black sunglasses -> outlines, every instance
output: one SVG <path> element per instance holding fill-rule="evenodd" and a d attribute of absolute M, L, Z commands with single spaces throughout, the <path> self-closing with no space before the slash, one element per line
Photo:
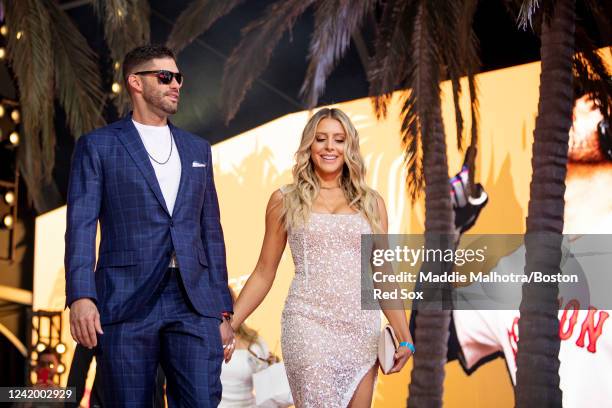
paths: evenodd
<path fill-rule="evenodd" d="M 175 73 L 167 70 L 152 70 L 150 71 L 142 71 L 134 73 L 136 75 L 155 75 L 160 83 L 167 85 L 171 83 L 174 77 L 179 85 L 181 85 L 183 80 L 183 74 L 179 73 L 180 72 Z"/>

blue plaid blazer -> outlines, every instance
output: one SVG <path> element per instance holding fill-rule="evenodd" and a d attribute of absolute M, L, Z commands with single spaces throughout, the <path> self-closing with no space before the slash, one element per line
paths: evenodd
<path fill-rule="evenodd" d="M 103 324 L 119 322 L 135 315 L 153 296 L 168 267 L 172 252 L 176 252 L 181 275 L 190 301 L 199 314 L 219 318 L 222 311 L 232 311 L 232 301 L 228 287 L 225 249 L 217 196 L 214 183 L 210 144 L 205 140 L 169 124 L 180 156 L 182 170 L 178 193 L 172 215 L 168 211 L 159 185 L 145 148 L 130 115 L 119 121 L 80 137 L 76 145 L 72 161 L 67 202 L 67 219 L 65 263 L 67 306 L 79 298 L 91 298 L 97 303 Z M 101 238 L 97 266 L 95 256 L 96 226 L 100 222 Z"/>

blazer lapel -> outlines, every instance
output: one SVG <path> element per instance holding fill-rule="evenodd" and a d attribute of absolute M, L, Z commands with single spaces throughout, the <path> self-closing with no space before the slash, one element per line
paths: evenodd
<path fill-rule="evenodd" d="M 175 142 L 179 155 L 181 163 L 181 173 L 179 187 L 173 210 L 173 214 L 177 213 L 177 208 L 181 205 L 183 196 L 184 196 L 185 185 L 188 179 L 188 172 L 191 171 L 191 148 L 187 139 L 183 135 L 181 130 L 168 121 L 169 126 Z"/>
<path fill-rule="evenodd" d="M 144 177 L 163 209 L 170 215 L 164 199 L 155 173 L 144 145 L 136 128 L 132 122 L 131 115 L 128 115 L 123 121 L 123 125 L 121 130 L 119 133 L 119 138 L 121 142 L 125 147 Z"/>

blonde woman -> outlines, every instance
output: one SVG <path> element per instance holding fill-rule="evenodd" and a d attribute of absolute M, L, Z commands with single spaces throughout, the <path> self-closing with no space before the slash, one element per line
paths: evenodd
<path fill-rule="evenodd" d="M 294 183 L 272 193 L 266 212 L 266 229 L 259 261 L 235 304 L 232 327 L 236 328 L 254 311 L 270 290 L 285 246 L 289 242 L 296 270 L 282 316 L 281 344 L 288 377 L 296 407 L 370 407 L 377 373 L 377 345 L 381 324 L 379 311 L 361 309 L 360 266 L 361 234 L 387 233 L 387 215 L 383 199 L 365 183 L 365 167 L 359 149 L 358 133 L 346 114 L 337 109 L 320 109 L 306 124 L 293 168 Z M 402 310 L 385 310 L 385 314 L 404 346 L 398 348 L 392 373 L 401 370 L 411 355 L 409 348 L 412 342 L 405 314 Z"/>

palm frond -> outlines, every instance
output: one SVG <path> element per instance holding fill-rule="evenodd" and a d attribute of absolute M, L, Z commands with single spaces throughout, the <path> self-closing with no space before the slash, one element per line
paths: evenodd
<path fill-rule="evenodd" d="M 250 24 L 242 30 L 242 37 L 240 43 L 232 52 L 225 65 L 222 85 L 223 105 L 226 121 L 231 120 L 235 115 L 247 92 L 256 77 L 258 77 L 268 64 L 273 51 L 285 32 L 291 28 L 296 20 L 315 0 L 280 0 L 267 7 L 263 17 Z"/>
<path fill-rule="evenodd" d="M 222 1 L 214 0 L 194 0 L 177 18 L 167 41 L 167 46 L 177 52 L 179 52 L 209 28 L 220 18 L 227 14 L 245 0 L 226 0 Z"/>
<path fill-rule="evenodd" d="M 315 12 L 315 25 L 310 44 L 310 49 L 308 58 L 309 63 L 304 81 L 300 91 L 308 108 L 316 106 L 319 96 L 323 93 L 326 80 L 339 59 L 343 56 L 350 44 L 352 33 L 359 29 L 364 18 L 371 9 L 375 1 L 371 0 L 355 0 L 351 1 L 341 0 L 327 0 L 318 2 Z"/>
<path fill-rule="evenodd" d="M 415 0 L 391 0 L 386 3 L 379 24 L 378 33 L 375 43 L 375 54 L 371 60 L 368 70 L 369 94 L 372 98 L 374 109 L 378 118 L 386 117 L 388 103 L 391 99 L 392 93 L 398 86 L 405 85 L 410 64 L 408 60 L 410 53 L 410 47 L 412 32 L 412 24 L 417 9 Z"/>
<path fill-rule="evenodd" d="M 435 14 L 432 18 L 432 30 L 436 39 L 437 45 L 445 66 L 447 75 L 451 81 L 455 114 L 457 145 L 462 150 L 463 134 L 463 118 L 460 104 L 461 88 L 460 78 L 469 72 L 468 66 L 474 65 L 477 58 L 472 42 L 474 37 L 471 25 L 476 6 L 473 2 L 467 2 L 460 0 L 449 0 L 440 3 Z M 470 4 L 471 16 L 466 16 L 465 4 Z"/>
<path fill-rule="evenodd" d="M 102 89 L 101 79 L 98 67 L 97 55 L 92 51 L 87 42 L 64 11 L 60 9 L 54 0 L 45 0 L 50 17 L 53 22 L 51 26 L 51 33 L 54 46 L 55 92 L 67 115 L 67 122 L 72 134 L 75 138 L 95 128 L 103 125 L 104 121 L 101 112 L 105 102 L 106 96 Z"/>
<path fill-rule="evenodd" d="M 421 196 L 424 186 L 423 163 L 423 152 L 420 135 L 421 131 L 417 112 L 416 101 L 413 91 L 409 91 L 410 93 L 405 99 L 402 108 L 402 120 L 401 131 L 402 137 L 401 141 L 404 152 L 404 161 L 407 171 L 407 180 L 408 192 L 413 203 Z"/>
<path fill-rule="evenodd" d="M 148 0 L 94 0 L 94 8 L 104 27 L 105 37 L 115 66 L 114 73 L 114 81 L 121 85 L 121 92 L 113 99 L 119 113 L 124 114 L 129 108 L 129 97 L 123 86 L 123 81 L 121 69 L 119 65 L 127 52 L 136 47 L 149 43 L 150 33 L 150 9 Z"/>
<path fill-rule="evenodd" d="M 470 97 L 471 125 L 471 136 L 470 145 L 476 149 L 478 136 L 478 92 L 475 77 L 476 73 L 480 70 L 481 63 L 479 55 L 479 48 L 478 39 L 474 29 L 474 18 L 478 4 L 478 0 L 466 0 L 463 4 L 463 9 L 460 15 L 459 27 L 458 30 L 459 34 L 460 52 L 462 56 L 462 64 L 467 74 Z M 473 177 L 476 171 L 471 164 L 470 169 L 470 176 Z"/>
<path fill-rule="evenodd" d="M 456 128 L 457 145 L 459 150 L 462 150 L 463 134 L 463 120 L 461 108 L 460 103 L 460 98 L 462 90 L 460 81 L 459 77 L 451 77 L 451 82 L 453 98 L 453 103 L 455 112 Z"/>
<path fill-rule="evenodd" d="M 92 4 L 95 12 L 99 17 L 104 19 L 103 23 L 105 27 L 108 26 L 113 29 L 120 29 L 120 27 L 124 22 L 125 16 L 128 11 L 128 3 L 132 0 L 94 0 Z"/>
<path fill-rule="evenodd" d="M 465 30 L 460 27 L 462 6 L 463 0 L 448 0 L 436 4 L 435 12 L 431 10 L 432 15 L 427 18 L 430 20 L 430 30 L 436 43 L 431 45 L 440 54 L 442 65 L 440 66 L 445 67 L 448 78 L 458 78 L 465 74 L 465 67 L 463 55 L 465 41 L 460 36 Z"/>
<path fill-rule="evenodd" d="M 435 32 L 432 26 L 435 21 L 431 8 L 435 5 L 423 3 L 419 4 L 413 28 L 412 45 L 412 58 L 409 76 L 410 93 L 402 106 L 402 142 L 405 152 L 404 160 L 407 170 L 407 181 L 409 193 L 413 201 L 417 199 L 423 190 L 424 183 L 423 160 L 423 146 L 428 143 L 427 136 L 432 132 L 435 125 L 432 121 L 431 108 L 440 104 L 433 98 L 439 98 L 439 86 L 440 74 L 439 69 L 442 59 L 436 44 Z"/>
<path fill-rule="evenodd" d="M 479 115 L 478 92 L 477 85 L 474 74 L 468 75 L 468 80 L 470 96 L 471 118 L 471 138 L 469 147 L 473 152 L 467 163 L 469 169 L 470 185 L 474 185 L 474 180 L 476 172 L 476 167 L 475 160 L 477 152 L 479 129 L 478 122 Z"/>
<path fill-rule="evenodd" d="M 518 13 L 517 21 L 518 27 L 524 30 L 533 29 L 540 25 L 541 19 L 549 20 L 553 14 L 555 2 L 554 0 L 522 0 Z"/>
<path fill-rule="evenodd" d="M 7 54 L 9 62 L 15 76 L 18 88 L 22 114 L 23 134 L 19 155 L 20 167 L 35 204 L 42 199 L 38 186 L 44 182 L 50 180 L 54 162 L 55 136 L 53 124 L 53 62 L 49 14 L 43 2 L 35 0 L 21 0 L 19 1 L 6 1 L 6 22 L 10 33 L 8 37 Z"/>
<path fill-rule="evenodd" d="M 518 17 L 518 22 L 519 28 L 525 30 L 529 27 L 532 27 L 532 23 L 533 17 L 539 8 L 539 4 L 540 0 L 525 0 L 521 6 Z"/>

